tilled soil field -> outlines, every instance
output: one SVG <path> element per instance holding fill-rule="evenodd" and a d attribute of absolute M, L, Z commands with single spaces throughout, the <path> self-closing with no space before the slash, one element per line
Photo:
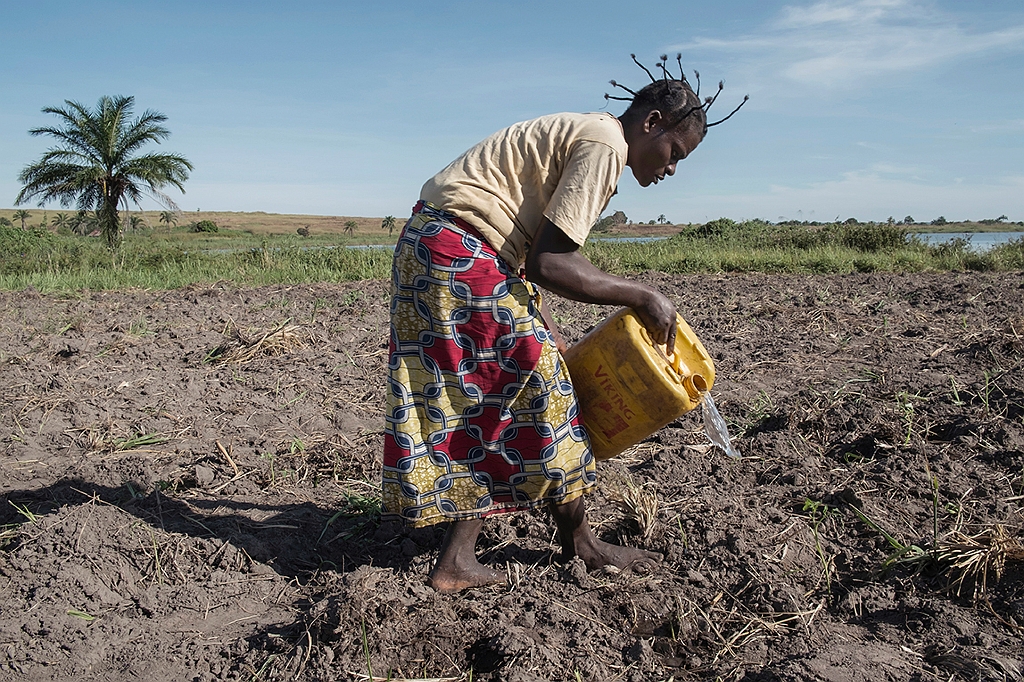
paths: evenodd
<path fill-rule="evenodd" d="M 59 298 L 30 291 L 0 293 L 0 680 L 502 680 L 1021 680 L 1024 669 L 1024 518 L 1024 273 L 819 276 L 643 276 L 672 297 L 717 361 L 714 395 L 743 456 L 734 460 L 708 445 L 698 412 L 688 414 L 620 457 L 599 465 L 599 486 L 588 499 L 589 517 L 603 538 L 659 551 L 665 561 L 645 570 L 588 573 L 579 561 L 558 564 L 552 523 L 543 511 L 489 519 L 479 544 L 484 562 L 508 570 L 509 584 L 455 595 L 438 594 L 424 583 L 445 528 L 413 530 L 379 518 L 379 475 L 387 332 L 386 282 L 246 289 L 222 284 L 165 292 L 106 292 Z M 553 308 L 568 340 L 577 339 L 611 310 L 554 300 Z"/>

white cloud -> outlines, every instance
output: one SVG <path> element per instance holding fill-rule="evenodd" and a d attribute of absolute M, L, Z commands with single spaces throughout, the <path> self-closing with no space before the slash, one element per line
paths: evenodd
<path fill-rule="evenodd" d="M 816 86 L 855 87 L 878 75 L 918 70 L 969 56 L 998 51 L 1024 50 L 1024 25 L 1011 25 L 997 30 L 973 32 L 962 27 L 953 16 L 943 13 L 928 0 L 833 0 L 805 5 L 787 5 L 776 20 L 754 34 L 731 40 L 699 38 L 693 43 L 672 48 L 682 50 L 721 50 L 745 57 L 757 69 L 771 69 L 798 83 Z"/>
<path fill-rule="evenodd" d="M 881 18 L 889 11 L 899 9 L 906 4 L 905 0 L 861 0 L 857 2 L 819 2 L 806 7 L 788 6 L 783 9 L 782 16 L 777 23 L 784 27 L 800 27 L 815 26 L 831 23 L 861 23 Z"/>

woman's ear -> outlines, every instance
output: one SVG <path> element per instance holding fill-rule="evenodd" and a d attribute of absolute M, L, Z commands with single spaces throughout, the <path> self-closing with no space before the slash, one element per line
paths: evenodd
<path fill-rule="evenodd" d="M 643 131 L 646 133 L 652 132 L 655 126 L 664 126 L 664 118 L 659 109 L 652 109 L 645 118 L 643 122 Z"/>

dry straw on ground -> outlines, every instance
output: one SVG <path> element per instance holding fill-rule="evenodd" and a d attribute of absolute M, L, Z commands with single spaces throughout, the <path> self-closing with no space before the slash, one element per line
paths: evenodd
<path fill-rule="evenodd" d="M 960 597 L 965 582 L 974 583 L 973 596 L 977 598 L 985 595 L 990 582 L 994 584 L 1001 578 L 1007 563 L 1024 561 L 1024 545 L 1002 525 L 994 524 L 973 535 L 968 535 L 960 531 L 955 531 L 937 545 L 935 558 L 949 578 L 951 588 Z"/>
<path fill-rule="evenodd" d="M 242 364 L 250 362 L 260 357 L 280 355 L 302 347 L 313 338 L 301 325 L 291 324 L 289 320 L 269 331 L 251 330 L 244 332 L 234 328 L 231 338 L 225 343 L 211 351 L 207 357 L 208 361 L 214 363 L 225 363 Z"/>

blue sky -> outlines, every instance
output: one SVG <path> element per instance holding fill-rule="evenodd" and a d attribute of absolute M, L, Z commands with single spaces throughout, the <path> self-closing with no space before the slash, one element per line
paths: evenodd
<path fill-rule="evenodd" d="M 26 131 L 55 121 L 39 109 L 71 99 L 93 106 L 101 95 L 134 95 L 138 111 L 149 108 L 166 114 L 172 135 L 160 148 L 184 154 L 196 166 L 183 194 L 171 193 L 182 210 L 223 210 L 367 216 L 407 215 L 423 182 L 468 147 L 505 125 L 550 112 L 602 110 L 610 78 L 640 88 L 648 79 L 628 58 L 632 51 L 652 68 L 660 53 L 682 53 L 684 67 L 700 70 L 706 88 L 723 78 L 727 87 L 711 114 L 725 115 L 748 92 L 752 100 L 731 120 L 715 129 L 669 181 L 644 190 L 626 170 L 609 210 L 624 210 L 633 221 L 665 215 L 674 222 L 702 222 L 715 217 L 826 220 L 838 217 L 934 219 L 1024 218 L 1024 5 L 1018 0 L 887 0 L 663 2 L 634 9 L 606 0 L 579 2 L 261 2 L 38 1 L 4 4 L 4 45 L 0 58 L 0 206 L 11 207 L 20 188 L 16 175 L 49 145 Z M 609 110 L 620 114 L 624 103 L 611 102 Z"/>

